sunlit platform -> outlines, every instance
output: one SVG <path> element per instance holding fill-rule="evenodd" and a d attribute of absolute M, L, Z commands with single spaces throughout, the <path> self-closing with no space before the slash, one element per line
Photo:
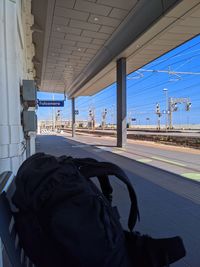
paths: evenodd
<path fill-rule="evenodd" d="M 37 152 L 45 152 L 57 156 L 65 154 L 75 157 L 91 157 L 101 161 L 109 161 L 114 163 L 124 169 L 132 183 L 136 191 L 138 199 L 141 219 L 137 224 L 135 229 L 143 233 L 148 234 L 154 237 L 167 237 L 176 235 L 180 235 L 183 239 L 187 252 L 187 256 L 182 260 L 173 265 L 176 267 L 199 267 L 199 257 L 198 252 L 200 244 L 199 226 L 200 216 L 200 187 L 197 182 L 185 179 L 178 175 L 147 164 L 136 160 L 132 159 L 126 155 L 122 155 L 124 151 L 115 153 L 117 149 L 114 143 L 107 140 L 102 141 L 90 138 L 85 142 L 78 137 L 75 139 L 69 136 L 49 135 L 39 135 L 37 138 Z M 122 225 L 127 228 L 127 218 L 129 210 L 129 201 L 128 194 L 125 187 L 112 177 L 112 181 L 114 192 L 114 202 L 118 207 L 120 212 Z"/>

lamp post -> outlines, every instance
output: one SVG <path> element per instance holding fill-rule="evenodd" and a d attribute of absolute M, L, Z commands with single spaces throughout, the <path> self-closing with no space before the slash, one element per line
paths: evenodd
<path fill-rule="evenodd" d="M 169 89 L 165 88 L 163 90 L 165 94 L 166 100 L 166 105 L 165 109 L 166 117 L 166 129 L 167 131 L 168 123 L 168 90 Z"/>

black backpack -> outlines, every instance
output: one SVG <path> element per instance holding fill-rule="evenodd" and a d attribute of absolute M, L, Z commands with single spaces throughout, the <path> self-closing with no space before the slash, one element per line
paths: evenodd
<path fill-rule="evenodd" d="M 79 266 L 84 267 L 129 266 L 125 243 L 124 233 L 120 223 L 117 209 L 111 206 L 112 196 L 112 189 L 107 175 L 114 175 L 127 185 L 128 190 L 131 201 L 131 205 L 128 223 L 130 231 L 132 231 L 139 213 L 138 212 L 137 201 L 134 189 L 123 171 L 117 166 L 111 163 L 105 162 L 98 162 L 93 159 L 74 159 L 70 157 L 63 156 L 58 158 L 43 153 L 39 153 L 31 157 L 23 163 L 18 172 L 16 178 L 16 191 L 13 197 L 13 202 L 19 210 L 15 215 L 21 242 L 22 242 L 27 253 L 38 266 L 48 267 L 57 262 L 56 266 Z M 97 187 L 89 178 L 96 176 L 98 179 L 103 193 Z M 30 243 L 30 224 L 32 228 L 33 239 Z"/>
<path fill-rule="evenodd" d="M 37 153 L 25 161 L 20 168 L 16 177 L 16 191 L 13 197 L 13 202 L 19 210 L 15 215 L 16 224 L 18 229 L 21 244 L 24 248 L 27 254 L 38 267 L 127 267 L 131 266 L 140 267 L 159 267 L 183 257 L 185 253 L 183 249 L 182 241 L 177 237 L 166 244 L 166 240 L 157 242 L 156 240 L 146 236 L 141 236 L 133 231 L 134 226 L 139 215 L 136 196 L 133 188 L 125 173 L 119 167 L 114 164 L 106 162 L 99 162 L 91 158 L 77 159 L 64 156 L 60 157 L 56 157 L 42 153 Z M 112 207 L 112 187 L 109 181 L 108 175 L 113 175 L 126 184 L 129 193 L 130 201 L 130 210 L 128 222 L 129 231 L 124 231 L 119 221 L 119 215 L 116 207 Z M 90 177 L 97 177 L 102 191 L 91 181 Z M 176 249 L 172 254 L 169 249 L 173 244 Z M 162 250 L 159 249 L 161 244 Z"/>

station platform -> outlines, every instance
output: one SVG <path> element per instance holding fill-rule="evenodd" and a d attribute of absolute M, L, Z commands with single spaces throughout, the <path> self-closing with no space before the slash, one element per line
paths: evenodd
<path fill-rule="evenodd" d="M 169 237 L 178 235 L 182 237 L 187 253 L 185 258 L 171 265 L 174 267 L 200 267 L 200 261 L 199 251 L 200 245 L 200 184 L 194 181 L 185 179 L 178 175 L 169 171 L 164 170 L 133 159 L 127 154 L 111 152 L 114 146 L 108 142 L 102 145 L 102 142 L 98 143 L 92 143 L 89 137 L 83 141 L 79 137 L 73 138 L 69 136 L 53 135 L 38 135 L 36 141 L 36 152 L 45 152 L 56 156 L 67 155 L 80 158 L 85 157 L 91 157 L 101 161 L 107 161 L 115 163 L 125 171 L 133 185 L 137 194 L 141 220 L 136 225 L 135 230 L 139 231 L 143 234 L 147 234 L 156 238 Z M 121 222 L 126 229 L 130 204 L 127 189 L 117 179 L 111 177 L 113 188 L 114 203 L 118 207 L 121 217 Z M 107 147 L 107 149 L 101 149 Z"/>

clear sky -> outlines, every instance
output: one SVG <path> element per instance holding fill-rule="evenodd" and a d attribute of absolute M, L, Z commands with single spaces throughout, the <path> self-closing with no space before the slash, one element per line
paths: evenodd
<path fill-rule="evenodd" d="M 168 97 L 177 98 L 189 98 L 192 105 L 190 111 L 185 111 L 185 104 L 178 104 L 178 110 L 173 113 L 173 124 L 200 124 L 200 40 L 200 36 L 197 37 L 175 49 L 154 61 L 148 64 L 136 72 L 134 72 L 127 76 L 127 121 L 131 120 L 131 118 L 135 118 L 137 124 L 157 124 L 157 116 L 155 113 L 156 107 L 156 103 L 159 103 L 161 112 L 164 112 L 166 108 L 166 91 L 162 91 L 165 87 L 167 90 Z M 116 123 L 116 82 L 95 95 L 87 97 L 80 97 L 76 99 L 76 107 L 79 111 L 79 115 L 75 116 L 77 120 L 88 120 L 89 109 L 95 109 L 95 118 L 98 123 L 101 123 L 102 113 L 107 108 L 107 115 L 106 119 L 107 123 Z M 46 119 L 52 119 L 52 108 L 45 108 L 39 107 L 37 112 L 39 120 Z M 66 100 L 64 108 L 59 108 L 63 119 L 71 119 L 71 101 Z M 169 70 L 173 71 L 182 72 L 191 72 L 194 74 L 188 75 L 184 74 L 170 75 L 168 73 L 156 72 L 157 71 Z M 52 93 L 46 93 L 38 92 L 38 99 L 48 100 L 52 99 Z M 55 99 L 63 100 L 64 98 L 63 94 L 54 94 Z M 165 115 L 163 114 L 161 118 L 161 123 L 165 124 Z M 156 70 L 153 72 L 149 72 L 146 70 Z M 53 110 L 56 112 L 57 108 Z"/>

